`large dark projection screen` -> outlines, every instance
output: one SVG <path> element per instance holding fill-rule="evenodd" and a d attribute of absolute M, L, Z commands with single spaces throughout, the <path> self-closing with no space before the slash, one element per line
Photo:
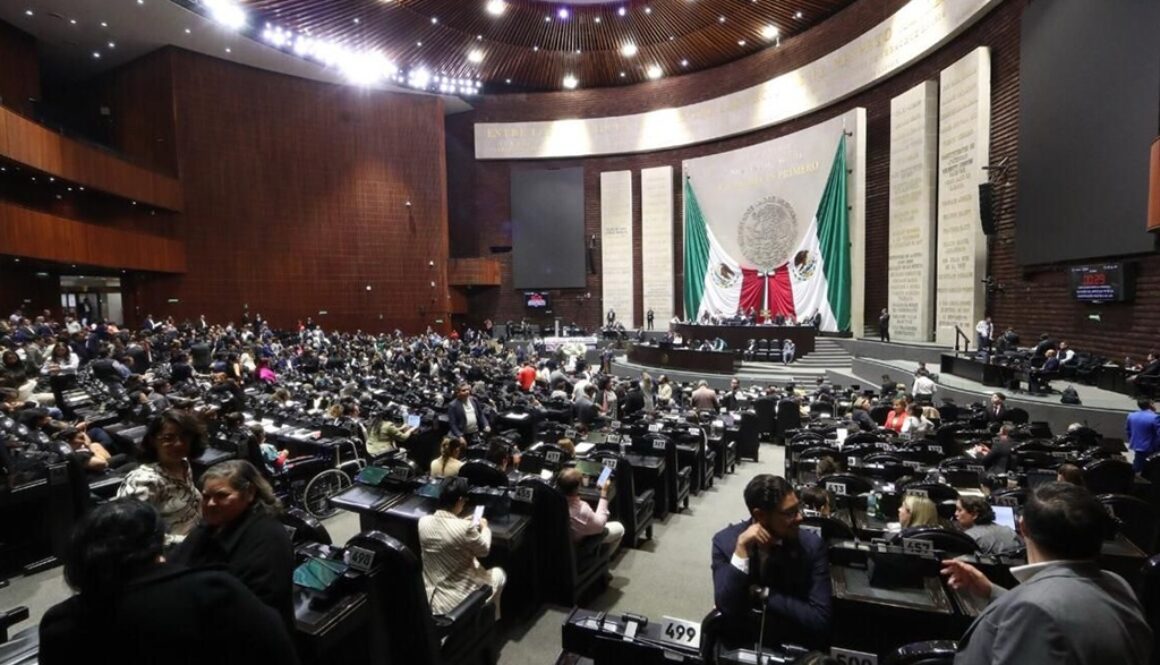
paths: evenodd
<path fill-rule="evenodd" d="M 583 167 L 548 170 L 512 170 L 511 175 L 511 223 L 513 258 L 513 280 L 515 289 L 532 289 L 583 288 L 585 284 L 584 189 Z"/>
<path fill-rule="evenodd" d="M 1037 264 L 1147 252 L 1154 250 L 1154 239 L 1146 230 L 1150 144 L 1160 130 L 1160 0 L 1035 0 L 1027 6 L 1022 19 L 1020 89 L 1018 199 L 1016 237 L 1018 263 Z"/>

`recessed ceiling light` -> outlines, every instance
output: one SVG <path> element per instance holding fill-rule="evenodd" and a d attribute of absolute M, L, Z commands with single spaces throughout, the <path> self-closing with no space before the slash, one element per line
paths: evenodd
<path fill-rule="evenodd" d="M 355 17 L 353 20 L 353 23 L 358 24 L 360 23 L 360 19 L 359 17 Z"/>
<path fill-rule="evenodd" d="M 651 14 L 652 10 L 651 7 L 647 7 L 647 5 L 644 9 L 644 12 L 647 14 Z"/>
<path fill-rule="evenodd" d="M 482 35 L 477 35 L 476 39 L 478 40 L 476 41 L 481 41 L 482 39 Z"/>
<path fill-rule="evenodd" d="M 75 25 L 77 24 L 77 20 L 75 19 L 70 19 L 70 24 Z"/>
<path fill-rule="evenodd" d="M 779 30 L 776 26 L 772 25 L 766 25 L 762 28 L 761 33 L 762 37 L 768 40 L 776 39 L 779 34 Z"/>
<path fill-rule="evenodd" d="M 108 23 L 103 21 L 99 23 L 102 28 L 106 28 L 108 27 Z"/>
<path fill-rule="evenodd" d="M 565 76 L 562 82 L 564 88 L 569 89 L 575 89 L 578 85 L 578 81 L 576 77 L 570 74 Z"/>
<path fill-rule="evenodd" d="M 436 24 L 438 23 L 438 19 L 436 16 L 432 16 L 430 20 L 430 21 L 432 24 Z"/>
<path fill-rule="evenodd" d="M 478 49 L 474 49 L 469 52 L 467 58 L 469 62 L 476 64 L 481 63 L 484 57 L 482 50 Z"/>
<path fill-rule="evenodd" d="M 798 10 L 795 14 L 795 18 L 798 19 L 802 19 L 803 17 L 803 12 Z"/>
<path fill-rule="evenodd" d="M 581 49 L 576 49 L 575 53 L 577 54 L 581 54 Z"/>
<path fill-rule="evenodd" d="M 507 6 L 505 0 L 489 0 L 486 6 L 486 9 L 488 13 L 494 16 L 498 16 L 503 14 Z"/>
<path fill-rule="evenodd" d="M 101 58 L 101 54 L 99 52 L 95 51 L 91 54 L 94 59 L 99 59 Z"/>
<path fill-rule="evenodd" d="M 558 18 L 562 20 L 567 20 L 570 16 L 570 11 L 566 8 L 560 8 L 557 12 Z"/>
<path fill-rule="evenodd" d="M 25 14 L 28 16 L 33 16 L 34 14 L 33 10 L 29 9 L 25 11 Z"/>
<path fill-rule="evenodd" d="M 545 22 L 549 22 L 551 21 L 551 17 L 549 16 L 545 16 L 544 19 Z"/>
<path fill-rule="evenodd" d="M 226 47 L 225 50 L 226 53 L 232 53 L 232 49 L 230 47 Z"/>
<path fill-rule="evenodd" d="M 422 47 L 423 43 L 421 41 L 417 41 L 416 44 L 417 47 Z"/>
<path fill-rule="evenodd" d="M 738 42 L 737 42 L 739 46 L 745 46 L 746 44 L 746 40 L 738 40 Z"/>
<path fill-rule="evenodd" d="M 663 71 L 659 65 L 654 64 L 654 65 L 649 66 L 646 73 L 649 78 L 654 80 L 659 78 L 663 75 Z"/>
<path fill-rule="evenodd" d="M 144 0 L 137 0 L 137 4 L 140 5 L 144 5 Z"/>
<path fill-rule="evenodd" d="M 538 45 L 534 46 L 533 47 L 533 51 L 538 53 L 539 49 Z"/>
<path fill-rule="evenodd" d="M 718 17 L 718 22 L 721 23 L 725 23 L 726 21 L 726 17 L 722 15 Z"/>
<path fill-rule="evenodd" d="M 594 22 L 599 24 L 602 20 L 600 16 L 598 16 L 594 18 Z"/>
<path fill-rule="evenodd" d="M 116 45 L 115 42 L 108 42 L 108 48 L 113 49 L 117 46 Z"/>
<path fill-rule="evenodd" d="M 638 52 L 638 48 L 635 44 L 630 42 L 623 45 L 621 49 L 622 55 L 626 57 L 631 57 L 635 56 Z"/>
<path fill-rule="evenodd" d="M 682 67 L 687 67 L 689 63 L 690 62 L 686 59 L 682 59 L 680 63 Z"/>
<path fill-rule="evenodd" d="M 512 80 L 509 78 L 504 80 L 506 84 L 511 84 Z"/>
<path fill-rule="evenodd" d="M 622 17 L 626 15 L 627 11 L 625 7 L 621 7 L 619 8 L 618 9 L 618 15 Z"/>
<path fill-rule="evenodd" d="M 624 71 L 622 71 L 618 73 L 621 78 L 625 78 L 626 77 L 626 73 Z"/>
<path fill-rule="evenodd" d="M 189 28 L 185 28 L 184 30 L 185 34 L 191 34 L 191 29 Z"/>

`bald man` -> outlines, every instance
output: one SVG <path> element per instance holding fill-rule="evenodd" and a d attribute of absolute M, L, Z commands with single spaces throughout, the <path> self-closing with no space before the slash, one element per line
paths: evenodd
<path fill-rule="evenodd" d="M 578 494 L 583 481 L 583 475 L 577 468 L 569 467 L 560 471 L 557 483 L 560 490 L 567 498 L 570 516 L 570 529 L 573 542 L 577 543 L 589 536 L 604 533 L 603 546 L 609 552 L 614 553 L 625 533 L 623 525 L 614 521 L 608 521 L 609 513 L 607 496 L 612 483 L 611 477 L 600 490 L 600 498 L 595 512 Z"/>

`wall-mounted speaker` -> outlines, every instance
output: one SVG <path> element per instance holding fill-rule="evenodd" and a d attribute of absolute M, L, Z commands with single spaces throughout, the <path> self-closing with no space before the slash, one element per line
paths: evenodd
<path fill-rule="evenodd" d="M 993 206 L 994 192 L 992 183 L 984 183 L 979 185 L 979 205 L 980 217 L 983 231 L 985 235 L 993 235 L 995 232 L 995 224 Z"/>

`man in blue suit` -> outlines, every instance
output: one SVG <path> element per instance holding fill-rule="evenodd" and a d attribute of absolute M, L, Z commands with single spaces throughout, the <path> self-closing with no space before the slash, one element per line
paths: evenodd
<path fill-rule="evenodd" d="M 798 530 L 802 520 L 801 505 L 791 485 L 779 476 L 761 474 L 751 480 L 743 493 L 750 515 L 749 519 L 729 526 L 714 535 L 712 546 L 712 568 L 716 606 L 726 619 L 721 638 L 727 648 L 752 647 L 757 636 L 762 597 L 766 608 L 766 643 L 771 644 L 789 642 L 813 648 L 825 648 L 828 644 L 831 616 L 831 583 L 826 543 L 815 532 Z"/>
<path fill-rule="evenodd" d="M 1160 451 L 1160 416 L 1156 412 L 1151 401 L 1147 399 L 1142 399 L 1137 402 L 1139 410 L 1130 414 L 1126 421 L 1125 432 L 1131 448 L 1134 452 L 1133 468 L 1138 473 L 1142 472 L 1146 458 L 1154 452 Z"/>

